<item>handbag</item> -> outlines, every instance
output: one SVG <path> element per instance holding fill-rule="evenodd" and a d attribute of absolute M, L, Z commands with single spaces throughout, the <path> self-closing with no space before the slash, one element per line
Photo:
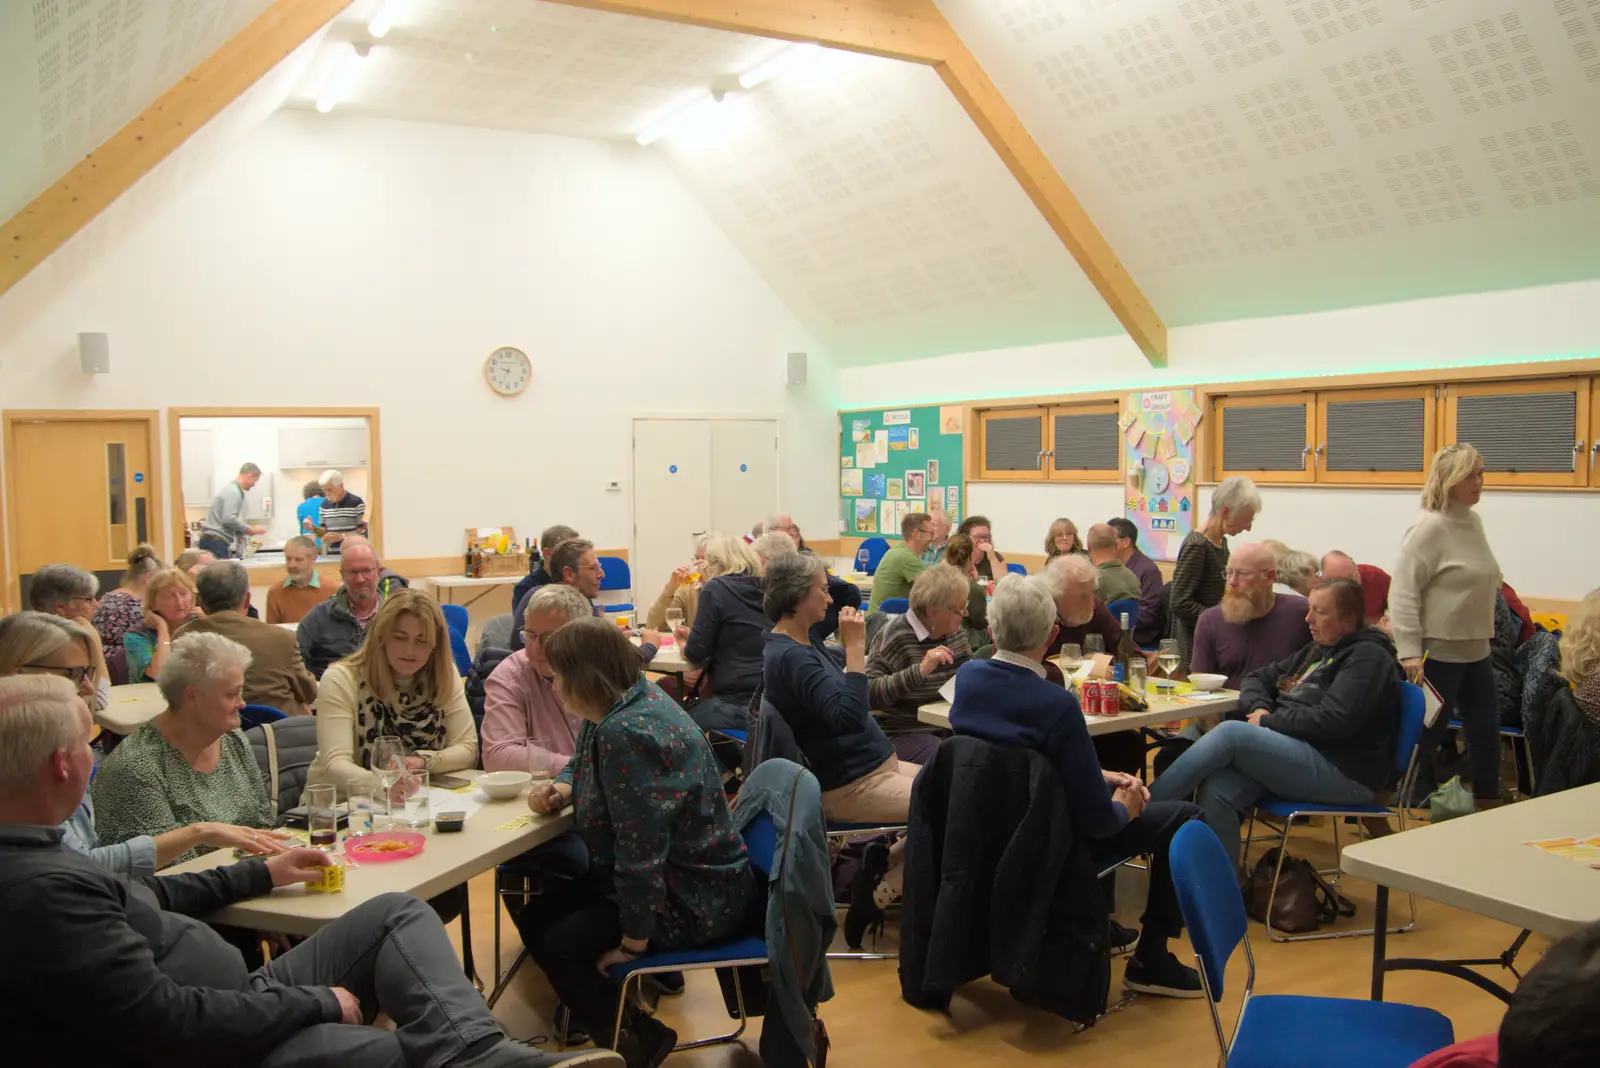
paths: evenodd
<path fill-rule="evenodd" d="M 1464 785 L 1459 775 L 1453 777 L 1430 794 L 1427 800 L 1430 823 L 1436 823 L 1449 819 L 1471 814 L 1476 811 L 1476 802 L 1472 791 Z"/>
<path fill-rule="evenodd" d="M 1246 890 L 1246 911 L 1251 918 L 1265 923 L 1268 900 L 1273 900 L 1269 926 L 1274 930 L 1290 933 L 1303 933 L 1317 930 L 1323 923 L 1330 923 L 1340 916 L 1355 916 L 1355 906 L 1322 877 L 1308 861 L 1288 855 L 1284 856 L 1275 899 L 1272 895 L 1273 876 L 1278 864 L 1279 848 L 1274 846 L 1260 858 L 1251 875 Z"/>

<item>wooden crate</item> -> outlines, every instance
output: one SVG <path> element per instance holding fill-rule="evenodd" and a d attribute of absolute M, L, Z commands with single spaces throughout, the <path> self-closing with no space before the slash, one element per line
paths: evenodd
<path fill-rule="evenodd" d="M 478 537 L 478 528 L 466 528 L 466 558 L 470 574 L 480 577 L 507 577 L 520 576 L 527 573 L 529 557 L 523 552 L 502 554 L 485 551 L 494 539 Z M 511 546 L 520 546 L 513 526 L 501 526 L 496 534 L 505 536 Z"/>

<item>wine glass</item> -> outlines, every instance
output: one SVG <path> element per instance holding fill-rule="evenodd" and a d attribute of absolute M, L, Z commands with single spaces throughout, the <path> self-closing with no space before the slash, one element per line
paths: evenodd
<path fill-rule="evenodd" d="M 395 811 L 397 800 L 403 806 L 403 793 L 398 788 L 406 773 L 405 761 L 406 751 L 403 741 L 397 736 L 388 735 L 376 737 L 369 752 L 369 765 L 377 784 L 377 789 L 373 798 L 372 826 L 374 830 L 387 828 L 392 822 L 391 814 Z"/>
<path fill-rule="evenodd" d="M 1177 639 L 1163 639 L 1159 642 L 1157 657 L 1157 664 L 1166 677 L 1168 690 L 1172 685 L 1171 676 L 1179 664 L 1181 658 Z"/>
<path fill-rule="evenodd" d="M 1058 659 L 1059 666 L 1065 673 L 1070 674 L 1076 671 L 1082 662 L 1083 654 L 1079 645 L 1075 643 L 1064 643 L 1061 648 Z"/>
<path fill-rule="evenodd" d="M 683 624 L 684 618 L 684 612 L 682 608 L 674 606 L 666 609 L 665 614 L 665 619 L 669 633 L 674 631 Z"/>
<path fill-rule="evenodd" d="M 1084 639 L 1084 652 L 1086 656 L 1092 656 L 1105 653 L 1104 639 L 1099 633 L 1087 634 Z"/>

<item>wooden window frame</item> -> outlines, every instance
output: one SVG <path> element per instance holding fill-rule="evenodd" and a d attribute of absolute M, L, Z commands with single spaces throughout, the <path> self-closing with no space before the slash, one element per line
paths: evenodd
<path fill-rule="evenodd" d="M 1317 478 L 1314 456 L 1317 428 L 1317 404 L 1315 391 L 1298 390 L 1286 392 L 1211 396 L 1209 415 L 1212 429 L 1206 440 L 1211 449 L 1210 468 L 1215 482 L 1237 475 L 1247 477 L 1261 485 L 1292 485 L 1313 484 Z M 1229 470 L 1224 467 L 1223 439 L 1225 419 L 1224 414 L 1227 409 L 1302 404 L 1306 407 L 1305 447 L 1302 472 Z"/>
<path fill-rule="evenodd" d="M 1455 383 L 1444 386 L 1443 427 L 1439 445 L 1457 443 L 1457 403 L 1462 396 L 1511 395 L 1561 392 L 1570 387 L 1576 394 L 1575 417 L 1575 443 L 1581 443 L 1583 452 L 1591 456 L 1588 440 L 1594 424 L 1591 420 L 1591 408 L 1595 401 L 1594 379 L 1586 377 L 1554 377 Z M 1581 488 L 1594 485 L 1590 478 L 1590 465 L 1575 457 L 1573 472 L 1485 472 L 1484 485 L 1491 487 L 1538 487 Z"/>
<path fill-rule="evenodd" d="M 1051 428 L 1048 415 L 1049 409 L 1045 407 L 988 408 L 978 412 L 976 447 L 978 477 L 984 480 L 997 481 L 1044 481 L 1048 478 L 1044 455 L 1048 451 L 1051 435 Z M 991 471 L 987 466 L 986 443 L 986 426 L 990 419 L 1015 419 L 1035 417 L 1041 422 L 1041 450 L 1038 469 L 1031 471 Z"/>
<path fill-rule="evenodd" d="M 1586 461 L 1580 465 L 1586 476 L 1586 485 L 1591 487 L 1600 486 L 1600 439 L 1594 439 L 1596 430 L 1600 430 L 1600 379 L 1590 379 L 1590 408 L 1588 430 L 1591 440 L 1586 450 Z"/>
<path fill-rule="evenodd" d="M 1056 470 L 1054 460 L 1055 443 L 1054 438 L 1055 420 L 1058 414 L 1078 415 L 1109 414 L 1118 418 L 1121 413 L 1121 403 L 1114 400 L 1076 404 L 1053 405 L 1045 409 L 1044 442 L 1046 446 L 1044 480 L 1065 482 L 1111 484 L 1121 483 L 1126 454 L 1123 433 L 1119 426 L 1117 433 L 1117 467 L 1105 470 Z"/>
<path fill-rule="evenodd" d="M 1316 437 L 1313 453 L 1314 482 L 1321 485 L 1421 485 L 1425 483 L 1430 462 L 1438 446 L 1438 388 L 1433 385 L 1406 387 L 1361 387 L 1352 389 L 1315 391 Z M 1329 471 L 1325 465 L 1329 404 L 1365 401 L 1408 400 L 1421 399 L 1425 402 L 1420 471 Z"/>

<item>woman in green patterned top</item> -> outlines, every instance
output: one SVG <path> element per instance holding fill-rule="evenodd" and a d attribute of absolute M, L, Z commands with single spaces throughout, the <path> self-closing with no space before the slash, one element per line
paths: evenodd
<path fill-rule="evenodd" d="M 218 634 L 200 633 L 179 638 L 166 656 L 158 684 L 169 707 L 122 742 L 100 767 L 91 787 L 98 837 L 102 844 L 118 843 L 143 835 L 156 836 L 194 823 L 211 822 L 255 828 L 272 827 L 272 810 L 260 769 L 247 741 L 239 731 L 244 672 L 252 656 L 244 646 Z M 196 847 L 176 859 L 186 860 L 206 850 Z"/>
<path fill-rule="evenodd" d="M 650 951 L 680 950 L 716 944 L 742 933 L 759 931 L 765 894 L 759 894 L 743 841 L 729 813 L 717 762 L 704 735 L 679 705 L 641 675 L 637 652 L 617 628 L 605 619 L 581 619 L 563 627 L 544 640 L 544 652 L 564 707 L 584 720 L 574 755 L 555 784 L 530 791 L 529 807 L 544 814 L 574 804 L 574 826 L 589 848 L 592 870 L 563 892 L 542 895 L 518 917 L 525 944 L 577 1021 L 599 1042 L 610 1041 L 620 991 L 605 971 Z M 631 1066 L 655 1066 L 674 1048 L 676 1033 L 630 1005 L 617 1048 Z"/>

